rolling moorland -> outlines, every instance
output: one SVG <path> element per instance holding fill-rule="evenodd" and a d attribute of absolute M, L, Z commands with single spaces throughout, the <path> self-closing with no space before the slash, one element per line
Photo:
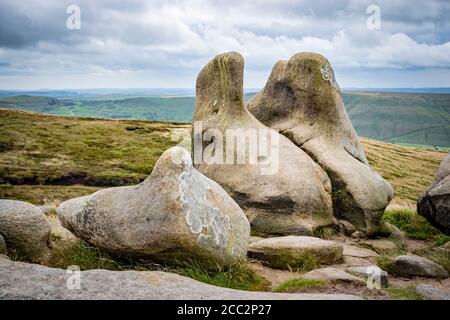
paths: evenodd
<path fill-rule="evenodd" d="M 359 135 L 373 139 L 391 143 L 418 146 L 430 146 L 436 149 L 448 150 L 450 146 L 450 94 L 428 93 L 370 92 L 354 92 L 343 92 L 344 101 L 348 112 L 354 126 Z M 92 93 L 86 94 L 57 96 L 57 91 L 53 97 L 24 95 L 0 97 L 0 108 L 21 109 L 55 115 L 118 119 L 151 120 L 179 122 L 190 122 L 196 99 L 192 96 L 176 96 L 169 92 L 164 96 L 144 96 L 137 94 L 112 94 L 108 92 L 102 94 Z M 245 98 L 249 98 L 255 93 L 247 92 Z"/>
<path fill-rule="evenodd" d="M 190 131 L 190 124 L 135 120 L 113 120 L 54 116 L 15 110 L 0 109 L 0 198 L 7 198 L 23 200 L 38 204 L 53 200 L 63 200 L 77 196 L 88 194 L 102 187 L 136 184 L 148 176 L 157 160 L 164 150 L 176 144 L 172 139 L 174 130 Z M 368 160 L 371 166 L 393 185 L 396 193 L 395 203 L 401 203 L 413 206 L 418 197 L 430 183 L 439 165 L 446 153 L 422 148 L 406 147 L 362 138 Z"/>

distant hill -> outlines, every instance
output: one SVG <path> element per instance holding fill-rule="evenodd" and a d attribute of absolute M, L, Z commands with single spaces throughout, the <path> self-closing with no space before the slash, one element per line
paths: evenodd
<path fill-rule="evenodd" d="M 378 140 L 396 143 L 444 147 L 450 147 L 450 94 L 381 92 L 361 92 L 344 92 L 343 96 L 346 107 L 353 124 L 359 135 Z M 0 108 L 20 109 L 57 115 L 92 117 L 118 119 L 152 120 L 182 122 L 190 122 L 195 104 L 195 96 L 147 96 L 141 97 L 129 96 L 140 92 L 127 92 L 127 95 L 116 94 L 107 91 L 100 95 L 91 94 L 86 96 L 68 97 L 57 98 L 44 96 L 28 96 L 24 95 L 8 97 L 0 97 Z M 256 92 L 247 92 L 246 99 L 250 98 Z"/>
<path fill-rule="evenodd" d="M 446 147 L 450 147 L 450 94 L 405 93 L 347 92 L 344 95 L 344 101 L 348 112 L 354 126 L 359 135 L 378 140 L 396 143 L 402 143 L 432 145 Z"/>
<path fill-rule="evenodd" d="M 129 120 L 115 120 L 52 116 L 21 111 L 0 109 L 0 198 L 16 199 L 28 201 L 39 204 L 45 201 L 62 200 L 92 193 L 102 187 L 135 184 L 147 177 L 161 153 L 178 142 L 171 140 L 174 129 L 190 132 L 190 124 Z M 413 205 L 419 195 L 431 182 L 439 164 L 447 153 L 390 144 L 362 138 L 368 160 L 372 167 L 391 183 L 395 190 L 397 202 L 405 202 L 409 205 Z"/>

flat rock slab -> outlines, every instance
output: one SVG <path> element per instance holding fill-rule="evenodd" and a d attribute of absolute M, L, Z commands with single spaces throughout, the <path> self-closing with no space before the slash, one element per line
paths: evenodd
<path fill-rule="evenodd" d="M 450 300 L 450 291 L 439 289 L 427 284 L 420 284 L 416 286 L 416 292 L 423 296 L 425 299 L 430 300 Z"/>
<path fill-rule="evenodd" d="M 45 267 L 41 265 L 16 262 L 5 259 L 0 259 L 0 299 L 29 299 L 44 300 L 81 299 L 86 300 L 97 299 L 128 300 L 141 299 L 164 300 L 186 299 L 197 300 L 203 299 L 226 300 L 244 299 L 249 300 L 277 300 L 356 300 L 361 298 L 353 295 L 333 294 L 290 294 L 259 292 L 250 292 L 217 287 L 199 282 L 189 278 L 170 273 L 154 271 L 143 272 L 135 271 L 117 271 L 97 270 L 81 271 L 80 276 L 80 289 L 68 289 L 67 283 L 74 274 L 68 274 L 65 270 Z"/>
<path fill-rule="evenodd" d="M 364 280 L 351 274 L 339 269 L 331 267 L 326 267 L 324 268 L 320 268 L 309 272 L 303 275 L 302 278 L 307 279 L 313 279 L 329 281 L 337 281 L 346 282 L 365 285 L 367 283 Z"/>
<path fill-rule="evenodd" d="M 419 276 L 423 277 L 440 278 L 444 278 L 448 277 L 448 272 L 440 265 L 430 260 L 423 257 L 412 255 L 402 255 L 395 258 L 389 269 L 390 272 L 398 276 L 409 277 Z"/>
<path fill-rule="evenodd" d="M 380 268 L 376 266 L 361 266 L 357 267 L 350 267 L 346 269 L 346 271 L 359 277 L 365 279 L 363 280 L 368 280 L 369 278 L 375 283 L 373 284 L 378 284 L 382 287 L 387 287 L 388 283 L 388 273 Z"/>
<path fill-rule="evenodd" d="M 359 242 L 360 245 L 368 248 L 374 251 L 379 254 L 386 254 L 397 251 L 398 247 L 396 243 L 390 240 L 386 239 L 368 239 L 370 240 L 366 240 Z"/>
<path fill-rule="evenodd" d="M 271 267 L 283 269 L 302 267 L 307 259 L 317 259 L 318 262 L 324 264 L 332 264 L 342 259 L 343 255 L 343 246 L 335 242 L 307 236 L 286 236 L 280 237 L 269 238 L 250 243 L 248 253 L 250 257 L 259 260 L 263 263 Z"/>
<path fill-rule="evenodd" d="M 379 254 L 372 250 L 355 246 L 349 245 L 344 245 L 343 248 L 343 254 L 344 256 L 348 256 L 360 258 L 374 258 L 379 256 Z"/>

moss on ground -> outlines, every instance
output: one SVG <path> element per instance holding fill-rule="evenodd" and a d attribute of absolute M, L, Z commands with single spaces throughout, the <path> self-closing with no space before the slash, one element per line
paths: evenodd
<path fill-rule="evenodd" d="M 289 292 L 287 293 L 295 292 L 306 289 L 307 288 L 323 286 L 327 284 L 327 281 L 318 279 L 308 279 L 299 278 L 295 279 L 291 279 L 286 281 L 282 283 L 272 291 L 277 292 Z"/>
<path fill-rule="evenodd" d="M 392 210 L 387 210 L 384 214 L 382 218 L 385 221 L 390 223 L 406 233 L 408 237 L 421 240 L 433 240 L 438 244 L 444 241 L 445 243 L 445 236 L 438 230 L 432 226 L 426 219 L 419 215 L 413 210 L 409 209 L 396 209 Z"/>
<path fill-rule="evenodd" d="M 389 287 L 385 289 L 391 296 L 392 299 L 399 300 L 423 300 L 423 297 L 418 293 L 416 291 L 414 286 L 409 286 L 405 287 L 401 287 L 403 288 L 397 287 Z"/>

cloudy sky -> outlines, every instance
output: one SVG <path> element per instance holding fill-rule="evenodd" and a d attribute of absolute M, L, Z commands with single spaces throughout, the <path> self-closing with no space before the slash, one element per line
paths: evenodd
<path fill-rule="evenodd" d="M 216 54 L 229 51 L 239 51 L 245 58 L 245 84 L 249 89 L 263 86 L 274 63 L 302 51 L 313 51 L 326 55 L 335 69 L 337 80 L 342 87 L 450 87 L 450 1 L 382 0 L 344 0 L 340 1 L 302 0 L 281 1 L 277 0 L 246 1 L 232 0 L 175 0 L 171 1 L 119 0 L 100 1 L 86 0 L 0 0 L 0 89 L 79 88 L 107 88 L 194 87 L 196 75 L 204 64 Z M 71 4 L 80 7 L 81 29 L 67 28 L 67 9 Z M 372 9 L 374 4 L 380 9 L 380 26 L 376 26 L 376 15 Z"/>

